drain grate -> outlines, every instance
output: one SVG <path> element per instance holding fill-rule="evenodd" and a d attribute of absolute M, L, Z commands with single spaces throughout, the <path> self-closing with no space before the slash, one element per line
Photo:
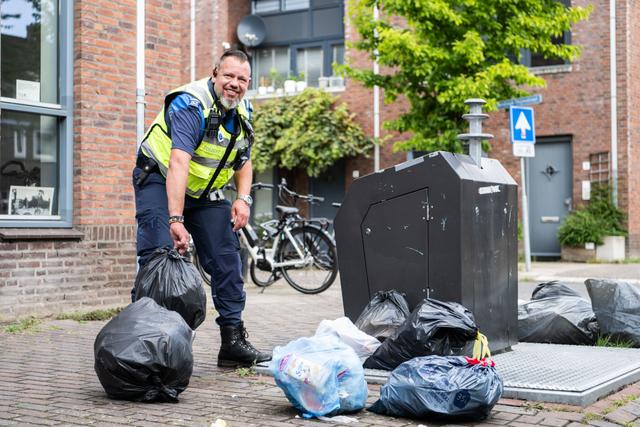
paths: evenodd
<path fill-rule="evenodd" d="M 496 368 L 503 378 L 505 389 L 502 397 L 585 406 L 614 391 L 633 382 L 640 380 L 640 349 L 633 349 L 526 343 L 520 343 L 512 347 L 511 351 L 496 355 L 492 358 L 496 363 Z M 365 369 L 365 378 L 369 384 L 384 384 L 387 380 L 389 372 L 385 371 Z M 269 374 L 266 363 L 257 366 L 258 373 Z"/>

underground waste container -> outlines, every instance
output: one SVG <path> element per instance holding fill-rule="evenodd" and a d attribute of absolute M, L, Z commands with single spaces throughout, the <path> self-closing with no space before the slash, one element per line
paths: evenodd
<path fill-rule="evenodd" d="M 472 311 L 480 331 L 488 337 L 491 351 L 502 352 L 517 342 L 517 184 L 498 160 L 487 158 L 475 159 L 468 155 L 445 152 L 435 152 L 354 180 L 347 192 L 334 222 L 338 252 L 339 269 L 345 315 L 354 322 L 375 293 L 382 290 L 395 289 L 405 294 L 411 310 L 425 297 L 460 303 Z"/>

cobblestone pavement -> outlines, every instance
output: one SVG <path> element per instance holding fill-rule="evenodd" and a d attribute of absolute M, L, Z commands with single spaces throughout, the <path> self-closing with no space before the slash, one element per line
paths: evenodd
<path fill-rule="evenodd" d="M 198 330 L 194 344 L 194 369 L 189 386 L 179 397 L 179 404 L 145 404 L 111 400 L 106 396 L 93 370 L 93 341 L 106 321 L 78 323 L 71 320 L 47 320 L 25 333 L 9 333 L 0 329 L 0 425 L 91 425 L 108 426 L 121 425 L 154 426 L 163 425 L 208 426 L 217 419 L 224 419 L 229 427 L 248 426 L 315 426 L 328 424 L 317 420 L 300 419 L 271 377 L 253 375 L 245 376 L 240 371 L 219 369 L 215 364 L 219 337 L 213 322 L 215 315 L 211 310 L 206 321 Z M 248 299 L 245 320 L 253 344 L 262 349 L 285 344 L 296 337 L 312 335 L 321 320 L 340 317 L 343 312 L 338 283 L 321 295 L 302 295 L 281 281 L 261 293 L 252 284 L 247 285 Z M 573 426 L 586 423 L 597 426 L 622 425 L 640 426 L 640 383 L 636 383 L 586 408 L 572 407 L 502 399 L 484 423 L 476 425 L 549 426 Z M 404 426 L 435 425 L 427 420 L 416 421 L 381 416 L 362 411 L 354 415 L 359 421 L 352 426 Z M 379 396 L 379 386 L 370 385 L 369 405 Z"/>

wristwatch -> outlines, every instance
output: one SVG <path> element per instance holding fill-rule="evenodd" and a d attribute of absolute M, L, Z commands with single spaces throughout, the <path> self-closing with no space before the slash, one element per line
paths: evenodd
<path fill-rule="evenodd" d="M 176 223 L 174 222 L 184 223 L 184 216 L 180 215 L 176 215 L 172 216 L 169 216 L 168 222 L 170 223 L 168 224 Z"/>
<path fill-rule="evenodd" d="M 237 199 L 240 200 L 244 201 L 249 207 L 251 207 L 253 203 L 253 198 L 249 195 L 238 194 Z"/>

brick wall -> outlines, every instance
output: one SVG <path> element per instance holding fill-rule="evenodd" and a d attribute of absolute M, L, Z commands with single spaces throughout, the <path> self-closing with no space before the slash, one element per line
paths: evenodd
<path fill-rule="evenodd" d="M 611 150 L 611 120 L 609 24 L 609 2 L 601 0 L 592 3 L 594 8 L 589 20 L 575 25 L 572 31 L 572 43 L 582 46 L 582 56 L 572 63 L 572 72 L 542 75 L 547 82 L 547 88 L 532 91 L 543 94 L 544 103 L 535 107 L 537 136 L 572 135 L 573 173 L 573 197 L 574 205 L 582 203 L 581 192 L 581 181 L 589 179 L 589 171 L 582 170 L 582 162 L 589 161 L 589 154 Z M 638 256 L 640 248 L 640 222 L 639 215 L 640 201 L 634 188 L 638 188 L 639 177 L 633 166 L 638 157 L 637 141 L 639 120 L 633 112 L 638 103 L 637 96 L 640 87 L 633 76 L 637 75 L 639 65 L 638 54 L 635 49 L 630 49 L 634 41 L 638 41 L 638 25 L 634 19 L 638 17 L 638 7 L 632 2 L 617 2 L 617 68 L 618 166 L 619 206 L 628 216 L 629 236 L 627 243 L 630 256 Z M 521 183 L 519 161 L 512 155 L 509 142 L 508 115 L 501 111 L 492 114 L 486 125 L 487 132 L 494 133 L 492 157 L 500 159 L 517 181 Z M 577 1 L 572 4 L 584 6 L 592 2 Z"/>
<path fill-rule="evenodd" d="M 130 301 L 129 293 L 135 277 L 135 213 L 131 175 L 135 159 L 136 139 L 136 3 L 130 1 L 76 0 L 74 15 L 74 227 L 85 235 L 78 241 L 43 240 L 35 241 L 0 241 L 0 321 L 33 314 L 51 314 L 101 306 L 124 305 Z M 187 81 L 189 73 L 188 34 L 189 1 L 146 0 L 146 124 L 149 125 L 159 110 L 165 92 Z"/>

